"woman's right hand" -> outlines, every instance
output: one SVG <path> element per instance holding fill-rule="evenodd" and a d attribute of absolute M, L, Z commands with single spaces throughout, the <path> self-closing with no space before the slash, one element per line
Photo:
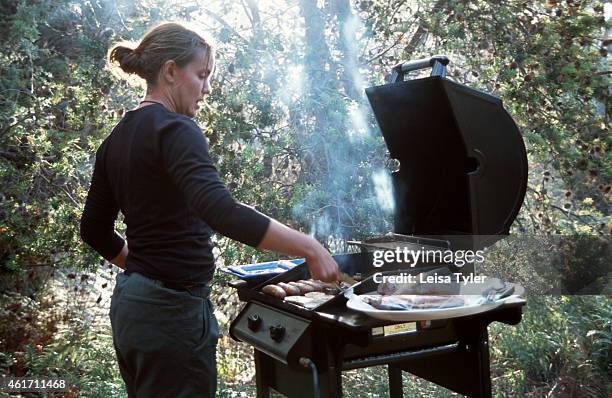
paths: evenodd
<path fill-rule="evenodd" d="M 338 265 L 331 255 L 319 242 L 312 238 L 312 248 L 313 254 L 306 256 L 306 262 L 312 278 L 318 280 L 325 282 L 332 282 L 338 280 L 339 274 L 339 270 Z"/>
<path fill-rule="evenodd" d="M 337 281 L 339 274 L 338 265 L 329 252 L 315 239 L 298 231 L 292 229 L 284 225 L 271 218 L 268 229 L 263 239 L 257 248 L 271 250 L 276 252 L 305 258 L 312 278 L 327 282 Z"/>

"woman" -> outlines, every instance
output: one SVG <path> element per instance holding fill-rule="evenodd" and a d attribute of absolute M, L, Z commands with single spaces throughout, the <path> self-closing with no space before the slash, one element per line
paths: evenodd
<path fill-rule="evenodd" d="M 120 43 L 109 51 L 109 59 L 127 73 L 139 75 L 147 84 L 146 96 L 137 108 L 127 112 L 96 152 L 96 161 L 90 188 L 81 222 L 82 239 L 108 260 L 126 271 L 117 276 L 117 283 L 112 297 L 110 314 L 115 348 L 121 373 L 130 397 L 213 397 L 216 389 L 215 353 L 218 328 L 208 296 L 214 265 L 210 236 L 213 230 L 251 246 L 305 258 L 313 278 L 329 281 L 337 279 L 338 268 L 332 257 L 317 241 L 274 220 L 234 200 L 222 182 L 209 156 L 207 140 L 193 119 L 211 89 L 210 82 L 215 62 L 213 47 L 200 35 L 178 23 L 165 23 L 147 32 L 136 48 Z M 120 209 L 125 216 L 127 242 L 114 231 L 114 223 Z"/>

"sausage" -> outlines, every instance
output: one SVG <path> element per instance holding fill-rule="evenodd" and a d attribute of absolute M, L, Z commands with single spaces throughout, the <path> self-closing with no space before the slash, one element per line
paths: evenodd
<path fill-rule="evenodd" d="M 337 287 L 335 283 L 331 283 L 325 282 L 318 280 L 311 280 L 315 283 L 321 286 L 322 289 L 329 288 L 335 288 Z"/>
<path fill-rule="evenodd" d="M 296 286 L 281 282 L 280 282 L 276 285 L 280 287 L 286 292 L 287 297 L 288 296 L 296 296 L 301 294 L 300 289 Z"/>
<path fill-rule="evenodd" d="M 291 281 L 293 282 L 289 282 L 289 284 L 295 286 L 299 288 L 301 296 L 302 295 L 306 293 L 313 292 L 314 290 L 315 289 L 311 286 L 305 283 L 300 282 L 302 281 L 296 281 L 298 282 Z"/>
<path fill-rule="evenodd" d="M 262 288 L 262 292 L 263 292 L 274 297 L 279 299 L 283 299 L 286 297 L 286 293 L 284 289 L 279 286 L 275 285 L 267 285 Z"/>
<path fill-rule="evenodd" d="M 331 283 L 326 283 L 319 280 L 315 280 L 309 279 L 311 280 L 302 281 L 300 282 L 305 282 L 314 287 L 316 291 L 320 291 L 325 293 L 326 294 L 334 295 L 338 293 L 339 291 L 338 287 L 335 284 Z"/>
<path fill-rule="evenodd" d="M 300 283 L 304 283 L 309 285 L 312 286 L 315 292 L 319 292 L 323 290 L 323 288 L 320 284 L 313 280 L 301 280 Z"/>

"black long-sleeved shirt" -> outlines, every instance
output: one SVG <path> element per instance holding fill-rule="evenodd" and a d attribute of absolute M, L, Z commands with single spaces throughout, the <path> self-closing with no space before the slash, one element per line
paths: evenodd
<path fill-rule="evenodd" d="M 124 215 L 129 252 L 126 262 L 126 272 L 138 272 L 155 279 L 177 283 L 205 283 L 211 279 L 214 271 L 214 260 L 210 238 L 213 230 L 246 244 L 256 246 L 261 242 L 269 224 L 269 218 L 253 209 L 234 200 L 221 180 L 208 152 L 208 143 L 198 126 L 188 117 L 171 112 L 158 103 L 128 112 L 98 149 L 90 188 L 81 220 L 81 238 L 107 260 L 117 257 L 123 247 L 123 239 L 115 232 L 114 225 L 119 209 Z"/>

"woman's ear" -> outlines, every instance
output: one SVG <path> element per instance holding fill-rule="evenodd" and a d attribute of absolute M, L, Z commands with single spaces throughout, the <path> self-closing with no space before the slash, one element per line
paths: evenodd
<path fill-rule="evenodd" d="M 166 83 L 170 83 L 170 84 L 174 83 L 176 79 L 177 67 L 177 66 L 174 60 L 167 60 L 162 66 L 160 72 L 160 76 Z"/>

